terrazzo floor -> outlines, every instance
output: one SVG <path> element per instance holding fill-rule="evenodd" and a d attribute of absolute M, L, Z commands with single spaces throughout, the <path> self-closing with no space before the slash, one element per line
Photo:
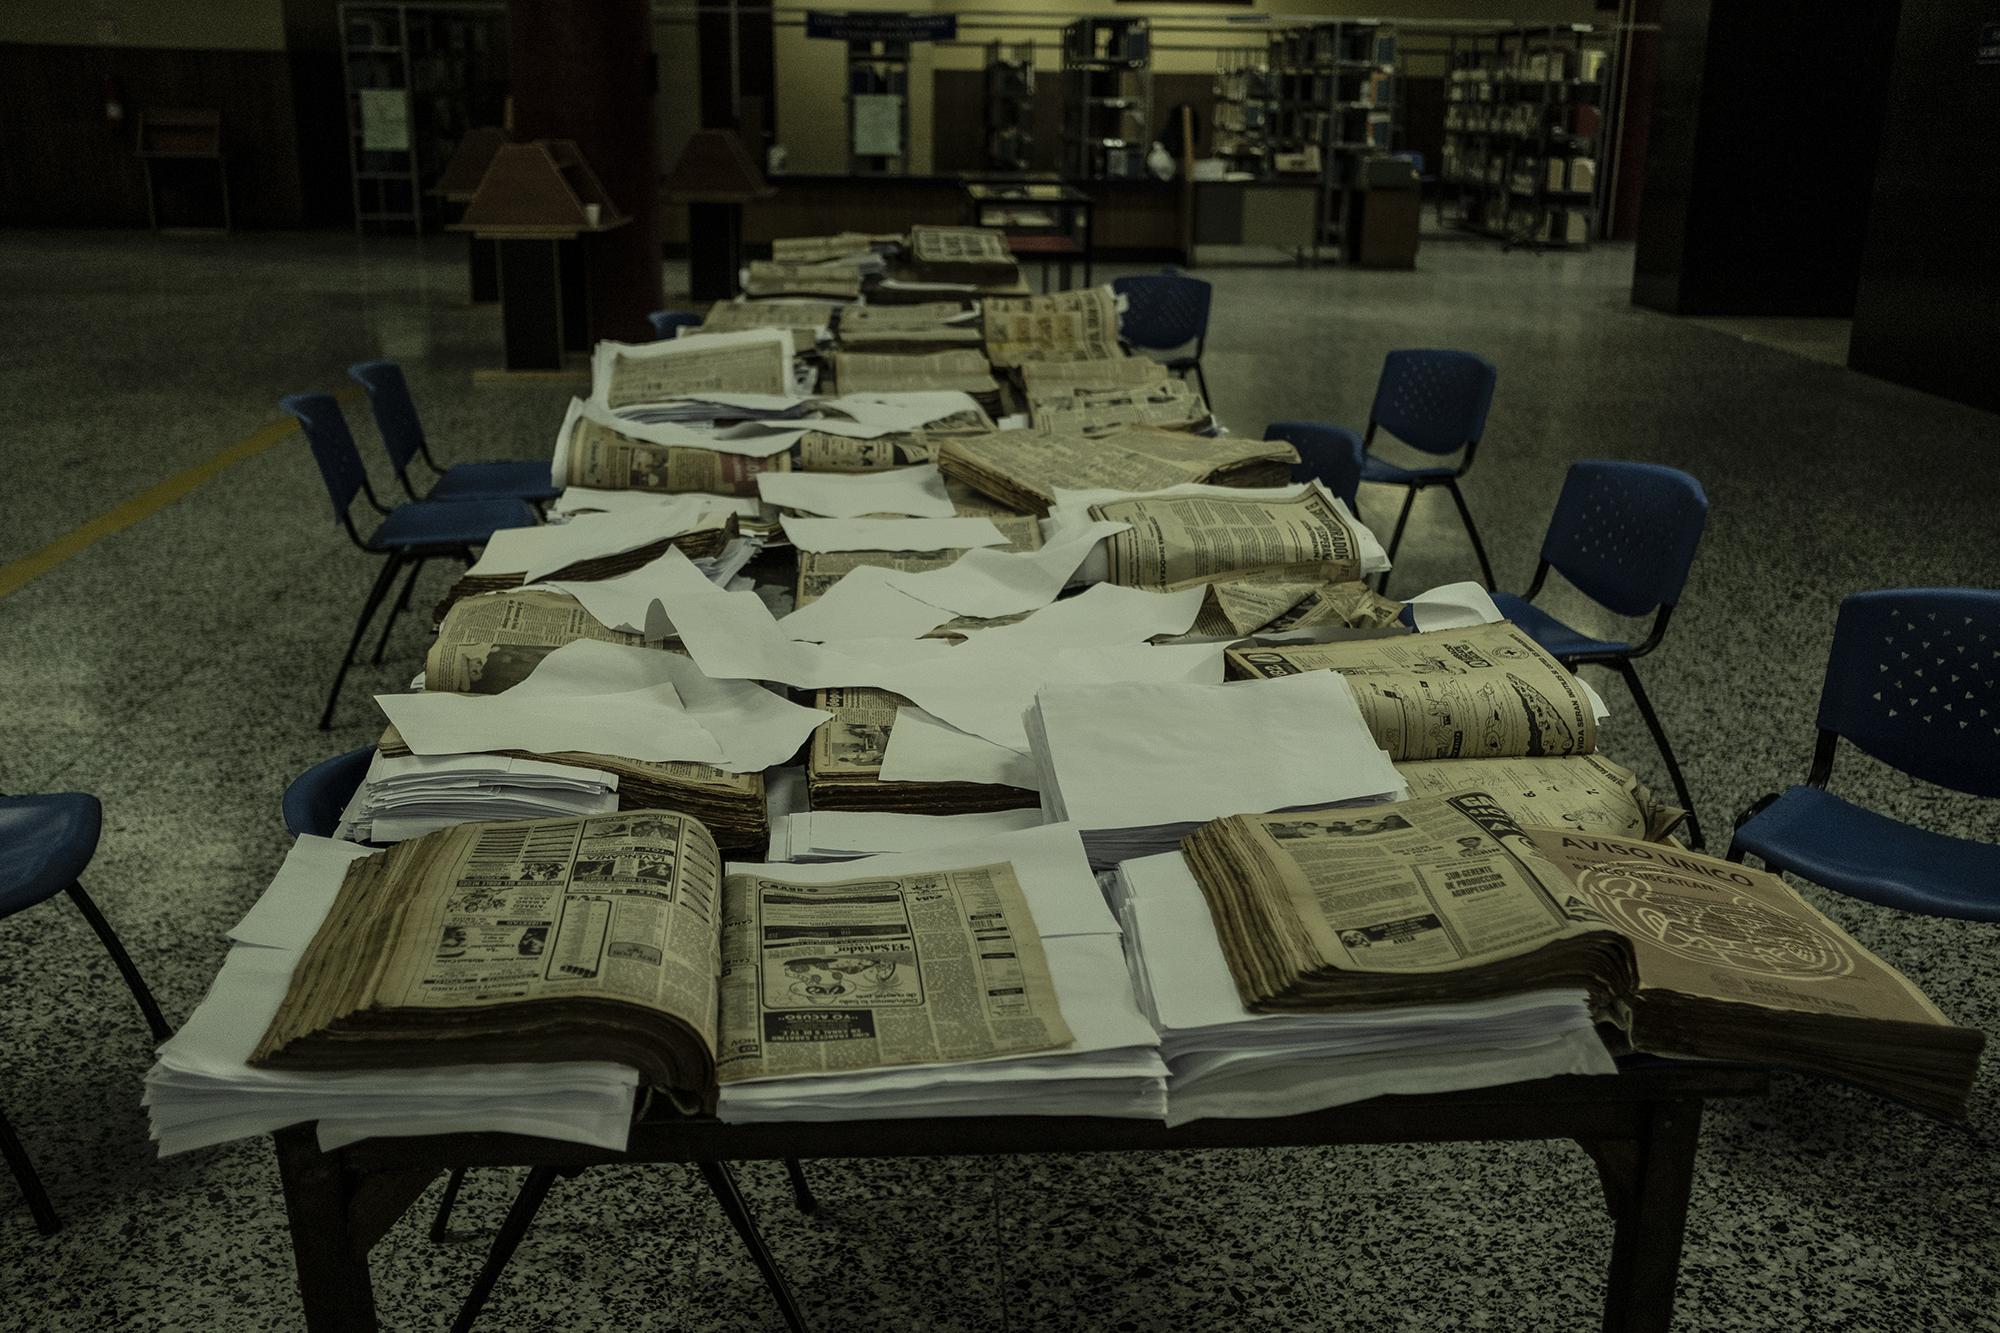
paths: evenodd
<path fill-rule="evenodd" d="M 1682 466 L 1704 480 L 1714 509 L 1668 644 L 1641 667 L 1716 837 L 1746 802 L 1803 774 L 1835 605 L 1848 590 L 1899 584 L 1996 584 L 2000 419 L 1629 305 L 1629 249 L 1541 256 L 1437 243 L 1413 273 L 1219 269 L 1207 370 L 1221 416 L 1240 432 L 1283 417 L 1363 421 L 1383 352 L 1402 345 L 1470 347 L 1500 366 L 1491 424 L 1466 489 L 1504 584 L 1525 585 L 1564 465 L 1577 457 L 1639 458 Z M 815 1327 L 959 1330 L 1575 1330 L 1597 1327 L 1610 1239 L 1591 1165 L 1573 1145 L 1523 1145 L 817 1164 L 820 1217 L 794 1213 L 776 1164 L 744 1167 L 746 1190 Z M 373 738 L 367 694 L 408 679 L 425 645 L 419 616 L 398 627 L 385 667 L 356 669 L 331 737 L 312 727 L 329 672 L 372 571 L 335 526 L 302 440 L 291 437 L 0 600 L 0 791 L 86 789 L 104 798 L 107 826 L 88 882 L 174 1020 L 195 1005 L 224 953 L 224 935 L 282 858 L 279 793 L 311 761 Z M 498 362 L 498 314 L 464 304 L 460 246 L 318 235 L 241 235 L 226 241 L 9 233 L 0 247 L 0 566 L 272 421 L 281 393 L 342 385 L 347 362 L 384 354 L 404 361 L 430 430 L 449 458 L 545 456 L 568 387 L 549 383 L 473 385 L 471 371 Z M 262 1141 L 156 1161 L 138 1104 L 147 1033 L 89 930 L 60 900 L 0 922 L 0 1102 L 40 1167 L 66 1229 L 42 1239 L 8 1180 L 0 1180 L 0 1329 L 293 1329 L 301 1325 L 272 1153 Z M 1843 1087 L 1780 1076 L 1767 1100 L 1714 1107 L 1705 1121 L 1679 1292 L 1677 1329 L 2000 1329 L 2000 1110 L 1990 1072 L 1975 1091 L 1970 1127 L 1942 1126 Z M 482 1328 L 715 1330 L 770 1327 L 777 1319 L 736 1239 L 688 1172 L 628 1167 L 560 1183 L 491 1301 Z M 2000 928 L 1898 915 L 1807 889 L 1813 900 L 1968 1025 L 2000 1027 Z M 470 1280 L 517 1176 L 474 1174 L 448 1244 L 427 1242 L 421 1202 L 374 1253 L 378 1303 L 387 1328 L 442 1328 Z M 2000 839 L 1993 806 L 1914 786 L 1846 755 L 1834 780 L 1842 792 L 1943 831 Z M 1410 591 L 1477 572 L 1445 496 L 1420 502 L 1394 587 Z M 1606 750 L 1663 787 L 1665 775 L 1623 693 L 1607 676 Z M 1398 496 L 1364 493 L 1363 517 L 1386 532 Z"/>

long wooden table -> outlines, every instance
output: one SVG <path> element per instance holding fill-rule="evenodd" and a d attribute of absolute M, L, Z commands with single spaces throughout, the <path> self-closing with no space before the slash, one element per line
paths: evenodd
<path fill-rule="evenodd" d="M 354 1333 L 378 1328 L 368 1252 L 439 1173 L 456 1167 L 547 1166 L 568 1170 L 618 1162 L 669 1162 L 705 1167 L 729 1161 L 1231 1149 L 1362 1144 L 1575 1140 L 1595 1161 L 1615 1230 L 1602 1328 L 1608 1333 L 1661 1333 L 1670 1326 L 1701 1114 L 1709 1099 L 1762 1095 L 1766 1071 L 1750 1067 L 1634 1059 L 1617 1076 L 1560 1078 L 1440 1095 L 1387 1097 L 1304 1115 L 1271 1119 L 1199 1121 L 1174 1128 L 1138 1119 L 1024 1117 L 739 1125 L 683 1118 L 639 1122 L 624 1154 L 537 1138 L 486 1133 L 376 1139 L 322 1153 L 309 1123 L 274 1134 L 307 1327 L 314 1333 Z M 762 1267 L 769 1262 L 747 1214 L 731 1214 Z"/>

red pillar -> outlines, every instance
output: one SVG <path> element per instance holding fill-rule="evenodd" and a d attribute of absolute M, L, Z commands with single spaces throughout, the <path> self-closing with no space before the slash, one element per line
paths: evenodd
<path fill-rule="evenodd" d="M 589 238 L 592 337 L 642 341 L 651 337 L 645 315 L 661 305 L 662 289 L 655 98 L 658 75 L 652 52 L 652 21 L 649 0 L 509 0 L 510 73 L 516 139 L 573 139 L 629 224 Z"/>

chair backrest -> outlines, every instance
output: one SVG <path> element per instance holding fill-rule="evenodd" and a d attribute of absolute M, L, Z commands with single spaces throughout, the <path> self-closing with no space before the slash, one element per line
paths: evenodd
<path fill-rule="evenodd" d="M 1131 346 L 1164 351 L 1205 339 L 1213 288 L 1208 282 L 1168 268 L 1159 274 L 1118 277 L 1112 281 L 1113 290 L 1126 298 L 1126 307 L 1120 322 L 1120 336 Z"/>
<path fill-rule="evenodd" d="M 1448 349 L 1395 350 L 1387 354 L 1370 415 L 1370 428 L 1383 427 L 1399 440 L 1432 454 L 1451 453 L 1480 441 L 1498 374 L 1493 364 L 1476 354 Z"/>
<path fill-rule="evenodd" d="M 338 402 L 328 393 L 291 394 L 281 400 L 281 406 L 299 421 L 321 473 L 338 522 L 348 522 L 348 509 L 356 494 L 367 487 L 366 473 L 357 448 Z"/>
<path fill-rule="evenodd" d="M 676 338 L 681 327 L 699 327 L 703 321 L 702 315 L 693 312 L 672 310 L 662 310 L 649 313 L 648 318 L 653 328 L 655 340 L 670 340 Z"/>
<path fill-rule="evenodd" d="M 363 386 L 369 399 L 372 413 L 395 471 L 400 475 L 425 444 L 425 437 L 403 373 L 397 363 L 385 359 L 354 364 L 348 368 L 349 375 Z"/>
<path fill-rule="evenodd" d="M 1318 480 L 1354 512 L 1363 465 L 1364 453 L 1362 438 L 1351 429 L 1326 423 L 1302 421 L 1281 421 L 1268 424 L 1263 436 L 1264 440 L 1282 440 L 1294 445 L 1302 461 L 1292 467 L 1292 480 L 1297 481 Z"/>
<path fill-rule="evenodd" d="M 1615 461 L 1580 461 L 1570 465 L 1542 546 L 1541 558 L 1591 598 L 1620 615 L 1637 616 L 1677 604 L 1705 525 L 1709 504 L 1699 481 L 1685 472 L 1661 465 Z"/>
<path fill-rule="evenodd" d="M 375 750 L 371 745 L 323 760 L 299 776 L 288 786 L 282 801 L 283 818 L 288 831 L 295 836 L 306 834 L 324 837 L 332 836 L 339 823 L 340 817 L 365 775 Z"/>
<path fill-rule="evenodd" d="M 1401 150 L 1390 155 L 1409 162 L 1413 170 L 1421 178 L 1425 168 L 1425 158 L 1422 153 L 1414 150 Z"/>
<path fill-rule="evenodd" d="M 1874 757 L 1924 781 L 1986 797 L 2000 796 L 2000 589 L 1922 588 L 1862 592 L 1845 597 L 1840 607 L 1819 706 L 1818 723 Z"/>

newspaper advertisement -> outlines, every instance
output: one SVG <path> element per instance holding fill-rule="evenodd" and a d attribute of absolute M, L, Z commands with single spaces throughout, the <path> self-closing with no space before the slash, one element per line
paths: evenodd
<path fill-rule="evenodd" d="M 381 918 L 385 957 L 351 960 L 380 967 L 367 1005 L 387 1009 L 456 1009 L 531 999 L 595 998 L 639 1005 L 678 1017 L 715 1049 L 721 861 L 715 845 L 698 821 L 670 812 L 652 811 L 584 818 L 468 824 L 354 863 L 348 885 L 371 884 L 375 899 L 351 898 L 352 906 Z M 280 1014 L 263 1046 L 282 1045 Z M 307 1013 L 304 1031 L 319 1026 Z"/>
<path fill-rule="evenodd" d="M 961 349 L 925 354 L 906 354 L 838 352 L 833 358 L 834 380 L 839 394 L 952 390 L 976 395 L 995 393 L 999 387 L 985 356 L 977 350 Z"/>
<path fill-rule="evenodd" d="M 1108 583 L 1172 591 L 1219 578 L 1252 576 L 1277 580 L 1309 578 L 1323 582 L 1358 581 L 1362 569 L 1356 531 L 1324 488 L 1313 484 L 1293 500 L 1237 498 L 1211 494 L 1144 496 L 1089 506 L 1092 518 L 1127 523 L 1131 528 L 1106 539 Z"/>
<path fill-rule="evenodd" d="M 1469 788 L 1489 793 L 1521 824 L 1661 842 L 1683 823 L 1688 812 L 1660 800 L 1633 773 L 1597 754 L 1564 757 L 1475 759 L 1401 762 L 1395 768 L 1407 783 L 1410 798 L 1438 795 Z"/>
<path fill-rule="evenodd" d="M 755 479 L 759 473 L 791 471 L 790 457 L 783 453 L 757 457 L 685 446 L 655 444 L 625 434 L 585 414 L 575 416 L 567 448 L 567 485 L 609 490 L 638 490 L 669 493 L 699 493 L 752 497 L 758 495 Z"/>
<path fill-rule="evenodd" d="M 787 396 L 791 391 L 791 355 L 784 338 L 755 336 L 760 330 L 748 334 L 687 338 L 640 346 L 601 343 L 594 359 L 594 398 L 613 410 L 641 403 L 654 403 L 711 392 L 756 393 Z"/>
<path fill-rule="evenodd" d="M 836 687 L 818 690 L 813 705 L 833 716 L 814 731 L 808 758 L 808 771 L 814 779 L 833 778 L 878 779 L 898 707 L 909 706 L 909 701 L 889 691 L 870 687 Z"/>
<path fill-rule="evenodd" d="M 1336 643 L 1229 649 L 1226 655 L 1233 675 L 1273 677 L 1331 668 L 1346 677 L 1372 734 L 1394 761 L 1592 754 L 1597 747 L 1594 709 L 1572 675 L 1515 625 L 1501 622 L 1453 630 Z"/>
<path fill-rule="evenodd" d="M 851 257 L 866 256 L 874 252 L 875 246 L 901 243 L 902 237 L 895 234 L 873 234 L 854 232 L 843 232 L 827 236 L 781 238 L 772 241 L 773 260 L 793 264 L 810 264 Z"/>
<path fill-rule="evenodd" d="M 1167 381 L 1170 376 L 1163 363 L 1144 356 L 1122 356 L 1113 359 L 1090 361 L 1029 361 L 1019 367 L 1025 394 L 1029 399 L 1081 388 L 1094 389 L 1142 388 Z"/>
<path fill-rule="evenodd" d="M 806 472 L 862 472 L 891 469 L 935 462 L 939 446 L 922 432 L 893 433 L 870 439 L 857 439 L 809 430 L 797 442 L 798 470 Z"/>
<path fill-rule="evenodd" d="M 724 885 L 718 1075 L 719 1083 L 932 1062 L 973 1060 L 1060 1049 L 1073 1041 L 1057 1002 L 1042 945 L 1012 867 L 1004 863 L 975 868 L 860 879 L 831 884 L 795 884 L 762 875 L 732 874 Z"/>
<path fill-rule="evenodd" d="M 1213 583 L 1191 632 L 1204 638 L 1322 627 L 1377 629 L 1396 624 L 1404 604 L 1384 597 L 1360 580 L 1327 582 L 1243 579 Z"/>
<path fill-rule="evenodd" d="M 836 305 L 829 301 L 724 301 L 716 301 L 708 310 L 698 332 L 705 333 L 741 332 L 764 328 L 777 328 L 790 330 L 794 352 L 810 352 L 828 330 Z"/>
<path fill-rule="evenodd" d="M 1519 826 L 1489 794 L 1463 790 L 1450 796 L 1400 802 L 1392 806 L 1356 807 L 1239 817 L 1231 822 L 1256 859 L 1275 873 L 1275 887 L 1318 953 L 1338 967 L 1363 971 L 1420 972 L 1451 970 L 1513 956 L 1579 930 L 1560 905 L 1567 888 L 1558 874 L 1532 850 Z"/>
<path fill-rule="evenodd" d="M 1118 316 L 1115 296 L 1107 285 L 1024 298 L 988 299 L 984 311 L 987 354 L 993 365 L 1012 367 L 1031 361 L 1111 360 L 1126 356 L 1118 342 Z"/>
<path fill-rule="evenodd" d="M 1214 421 L 1206 404 L 1189 384 L 1177 378 L 1135 388 L 1084 388 L 1055 389 L 1027 395 L 1033 429 L 1044 433 L 1055 432 L 1100 436 L 1137 424 L 1165 430 L 1197 430 L 1209 427 Z"/>
<path fill-rule="evenodd" d="M 644 645 L 643 636 L 608 629 L 570 595 L 549 589 L 533 588 L 481 594 L 459 600 L 446 612 L 425 661 L 425 688 L 432 691 L 491 694 L 501 692 L 525 680 L 549 653 L 569 642 L 585 640 L 627 645 Z"/>
<path fill-rule="evenodd" d="M 861 277 L 859 269 L 847 264 L 760 260 L 749 263 L 744 274 L 744 295 L 753 298 L 793 296 L 822 298 L 833 301 L 852 301 L 860 295 Z"/>

